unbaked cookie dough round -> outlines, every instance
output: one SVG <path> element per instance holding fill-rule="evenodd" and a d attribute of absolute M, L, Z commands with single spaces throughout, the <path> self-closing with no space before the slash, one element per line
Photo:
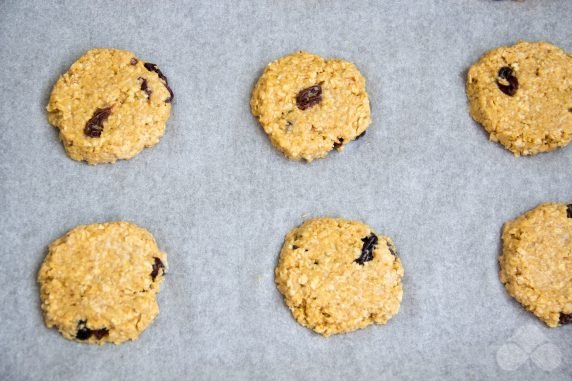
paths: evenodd
<path fill-rule="evenodd" d="M 287 234 L 281 251 L 278 265 L 275 271 L 275 281 L 294 317 L 300 324 L 325 336 L 349 332 L 366 327 L 371 324 L 384 324 L 394 315 L 398 313 L 403 294 L 401 281 L 404 271 L 390 237 L 378 236 L 370 227 L 359 221 L 352 221 L 339 218 L 316 218 L 308 220 Z"/>
<path fill-rule="evenodd" d="M 572 323 L 572 205 L 568 205 L 556 203 L 546 203 L 538 206 L 512 221 L 505 223 L 502 234 L 502 254 L 499 259 L 500 265 L 500 279 L 510 295 L 526 308 L 551 327 Z"/>
<path fill-rule="evenodd" d="M 159 309 L 156 299 L 164 274 L 167 263 L 165 253 L 160 251 L 152 235 L 146 230 L 134 224 L 126 222 L 111 222 L 106 223 L 78 226 L 50 244 L 47 255 L 39 271 L 38 278 L 40 289 L 41 305 L 47 327 L 56 327 L 65 338 L 86 343 L 102 344 L 108 342 L 119 344 L 128 340 L 134 340 L 148 327 L 159 313 Z"/>
<path fill-rule="evenodd" d="M 258 120 L 274 146 L 289 158 L 295 160 L 303 159 L 309 162 L 315 159 L 323 157 L 334 148 L 342 150 L 344 145 L 362 136 L 370 124 L 370 105 L 364 78 L 354 64 L 340 59 L 325 59 L 319 56 L 305 52 L 297 52 L 281 58 L 269 64 L 255 86 L 251 98 L 251 111 Z"/>
<path fill-rule="evenodd" d="M 572 57 L 556 46 L 545 42 L 520 42 L 513 46 L 496 48 L 486 53 L 468 72 L 466 88 L 470 106 L 470 113 L 474 120 L 481 124 L 489 134 L 492 141 L 499 142 L 517 156 L 530 155 L 554 150 L 567 145 L 572 139 Z"/>
<path fill-rule="evenodd" d="M 119 159 L 130 159 L 147 147 L 155 145 L 164 134 L 167 121 L 170 115 L 173 95 L 166 78 L 155 64 L 142 62 L 129 51 L 114 49 L 92 49 L 79 58 L 64 75 L 60 77 L 53 88 L 47 109 L 49 123 L 59 129 L 59 136 L 69 157 L 73 159 L 86 161 L 90 164 L 112 163 Z"/>

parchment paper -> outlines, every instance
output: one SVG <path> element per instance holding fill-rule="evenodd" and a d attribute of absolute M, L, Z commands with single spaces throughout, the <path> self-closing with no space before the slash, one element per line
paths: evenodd
<path fill-rule="evenodd" d="M 572 53 L 572 0 L 494 1 L 490 0 L 314 1 L 1 1 L 0 6 L 0 207 L 0 274 L 0 378 L 4 380 L 319 380 L 451 380 L 572 380 L 572 326 L 549 329 L 509 297 L 497 277 L 501 225 L 542 201 L 572 201 L 572 147 L 530 158 L 516 158 L 494 142 L 469 118 L 464 83 L 467 68 L 488 49 L 522 40 L 549 40 Z M 118 346 L 89 346 L 70 342 L 43 325 L 35 277 L 49 243 L 76 225 L 113 220 L 130 220 L 149 229 L 169 256 L 170 271 L 159 295 L 161 316 L 137 341 Z M 377 230 L 394 238 L 406 272 L 401 312 L 388 324 L 326 339 L 296 324 L 274 285 L 273 272 L 284 235 L 306 218 L 323 214 L 363 220 Z M 53 83 L 82 53 L 93 47 L 120 47 L 162 67 L 176 95 L 166 134 L 159 144 L 131 160 L 111 165 L 89 166 L 67 158 L 54 128 L 48 126 L 45 109 Z M 288 161 L 273 148 L 248 109 L 251 88 L 267 63 L 297 49 L 354 61 L 366 77 L 374 122 L 363 139 L 310 164 Z"/>

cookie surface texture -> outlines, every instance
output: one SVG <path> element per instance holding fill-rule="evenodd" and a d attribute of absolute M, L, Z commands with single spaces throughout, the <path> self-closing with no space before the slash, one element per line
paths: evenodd
<path fill-rule="evenodd" d="M 572 138 L 572 57 L 556 46 L 545 42 L 520 42 L 512 46 L 496 48 L 483 55 L 478 62 L 469 69 L 466 86 L 472 118 L 483 126 L 490 135 L 491 140 L 500 143 L 517 156 L 534 154 L 551 151 L 567 145 Z"/>
<path fill-rule="evenodd" d="M 500 265 L 500 279 L 510 295 L 526 308 L 551 327 L 572 323 L 572 205 L 553 203 L 544 203 L 527 212 L 514 220 L 505 223 L 502 234 L 502 254 L 499 259 Z"/>
<path fill-rule="evenodd" d="M 147 147 L 155 145 L 164 134 L 167 121 L 170 115 L 173 95 L 166 78 L 156 65 L 141 61 L 128 51 L 115 49 L 92 49 L 79 58 L 55 84 L 47 107 L 49 123 L 58 129 L 60 138 L 69 157 L 75 160 L 82 160 L 91 164 L 112 163 L 119 159 L 130 159 Z"/>
<path fill-rule="evenodd" d="M 274 146 L 290 159 L 311 161 L 323 157 L 334 148 L 342 150 L 344 145 L 361 136 L 371 123 L 369 98 L 365 88 L 365 79 L 353 63 L 339 59 L 325 59 L 317 55 L 304 52 L 297 52 L 281 58 L 269 64 L 255 86 L 251 99 L 251 111 L 258 120 Z"/>
<path fill-rule="evenodd" d="M 325 336 L 349 332 L 366 327 L 371 324 L 384 324 L 394 315 L 398 313 L 403 293 L 401 281 L 404 271 L 394 246 L 389 237 L 377 235 L 366 225 L 360 222 L 336 218 L 318 218 L 308 220 L 287 234 L 280 255 L 279 262 L 275 271 L 275 281 L 294 317 L 300 324 Z"/>
<path fill-rule="evenodd" d="M 102 344 L 108 342 L 117 344 L 136 339 L 152 322 L 159 312 L 159 308 L 156 299 L 164 275 L 166 264 L 166 254 L 160 251 L 151 233 L 135 224 L 123 222 L 106 223 L 78 226 L 50 244 L 47 255 L 38 274 L 41 302 L 45 323 L 49 328 L 56 327 L 65 338 L 81 342 Z"/>

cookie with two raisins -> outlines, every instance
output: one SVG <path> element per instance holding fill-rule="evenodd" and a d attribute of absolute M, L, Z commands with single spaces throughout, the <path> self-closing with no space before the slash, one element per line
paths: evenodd
<path fill-rule="evenodd" d="M 281 58 L 269 64 L 255 85 L 251 98 L 251 111 L 258 120 L 274 146 L 292 160 L 305 160 L 309 162 L 315 159 L 324 157 L 331 149 L 343 150 L 344 145 L 362 136 L 371 123 L 370 106 L 364 78 L 354 64 L 340 59 L 325 59 L 317 55 L 304 52 L 297 52 Z"/>
<path fill-rule="evenodd" d="M 173 95 L 167 79 L 155 64 L 142 62 L 129 51 L 114 49 L 92 49 L 79 58 L 64 75 L 60 77 L 53 88 L 47 109 L 49 123 L 58 128 L 60 138 L 69 157 L 73 159 L 86 161 L 90 164 L 112 163 L 119 159 L 130 159 L 145 148 L 156 145 L 165 132 L 167 121 L 170 115 Z"/>
<path fill-rule="evenodd" d="M 40 285 L 41 306 L 47 328 L 56 327 L 65 338 L 79 342 L 102 344 L 108 342 L 119 344 L 128 340 L 135 340 L 152 322 L 159 313 L 156 297 L 165 272 L 166 264 L 166 254 L 160 251 L 153 236 L 146 230 L 134 224 L 125 222 L 111 222 L 76 227 L 49 245 L 48 253 L 38 273 L 38 281 Z"/>
<path fill-rule="evenodd" d="M 551 151 L 567 145 L 572 139 L 572 56 L 555 46 L 545 42 L 519 42 L 513 46 L 496 48 L 486 53 L 468 71 L 466 89 L 470 105 L 470 113 L 473 119 L 482 125 L 489 134 L 491 140 L 500 143 L 517 156 L 524 155 L 534 155 L 538 153 Z"/>
<path fill-rule="evenodd" d="M 362 222 L 335 218 L 317 218 L 308 220 L 288 233 L 285 239 L 275 271 L 275 281 L 294 317 L 300 324 L 325 336 L 349 332 L 374 324 L 385 324 L 394 315 L 398 313 L 403 294 L 401 281 L 404 271 L 394 245 L 389 237 L 378 235 L 368 226 Z"/>
<path fill-rule="evenodd" d="M 504 224 L 502 235 L 502 254 L 499 258 L 500 266 L 500 280 L 505 286 L 509 294 L 528 310 L 532 312 L 541 320 L 551 327 L 572 323 L 572 204 L 568 205 L 556 203 L 544 203 L 527 212 L 514 220 Z"/>

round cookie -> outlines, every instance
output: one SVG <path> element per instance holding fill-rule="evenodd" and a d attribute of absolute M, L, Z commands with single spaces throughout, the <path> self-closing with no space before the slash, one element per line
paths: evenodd
<path fill-rule="evenodd" d="M 353 63 L 338 59 L 325 59 L 319 56 L 304 52 L 297 52 L 281 58 L 269 64 L 255 86 L 251 98 L 251 111 L 259 121 L 274 146 L 289 158 L 295 160 L 303 159 L 309 162 L 317 158 L 321 158 L 334 148 L 341 151 L 344 145 L 362 136 L 371 122 L 369 98 L 365 88 L 365 79 Z"/>
<path fill-rule="evenodd" d="M 572 323 L 572 205 L 567 205 L 555 203 L 546 203 L 538 206 L 512 221 L 505 223 L 502 234 L 502 254 L 499 259 L 500 265 L 500 279 L 510 294 L 522 305 L 551 327 Z"/>
<path fill-rule="evenodd" d="M 69 157 L 75 160 L 83 160 L 91 164 L 112 163 L 119 159 L 130 159 L 145 148 L 155 145 L 163 136 L 170 113 L 173 95 L 166 78 L 156 65 L 139 60 L 129 51 L 114 49 L 92 49 L 79 58 L 64 75 L 60 77 L 53 88 L 47 109 L 49 123 L 59 129 L 59 136 Z"/>
<path fill-rule="evenodd" d="M 466 86 L 470 107 L 470 113 L 474 120 L 481 124 L 489 134 L 492 141 L 499 142 L 517 156 L 524 155 L 532 155 L 553 150 L 566 145 L 572 140 L 572 57 L 556 46 L 545 42 L 520 42 L 510 47 L 502 47 L 489 51 L 475 64 L 469 69 Z"/>
<path fill-rule="evenodd" d="M 78 226 L 50 244 L 48 253 L 39 271 L 38 280 L 40 287 L 41 305 L 47 327 L 56 327 L 65 338 L 86 343 L 102 344 L 108 342 L 119 344 L 128 340 L 134 340 L 150 325 L 159 312 L 156 296 L 164 275 L 166 263 L 166 254 L 160 251 L 152 235 L 146 230 L 134 224 L 125 222 L 112 222 L 107 223 Z"/>
<path fill-rule="evenodd" d="M 372 324 L 384 324 L 399 311 L 402 294 L 401 279 L 404 272 L 396 250 L 390 238 L 385 236 L 378 236 L 366 225 L 360 222 L 336 218 L 317 218 L 308 220 L 288 233 L 282 248 L 278 265 L 275 271 L 275 281 L 294 317 L 300 324 L 326 336 L 354 331 Z"/>

